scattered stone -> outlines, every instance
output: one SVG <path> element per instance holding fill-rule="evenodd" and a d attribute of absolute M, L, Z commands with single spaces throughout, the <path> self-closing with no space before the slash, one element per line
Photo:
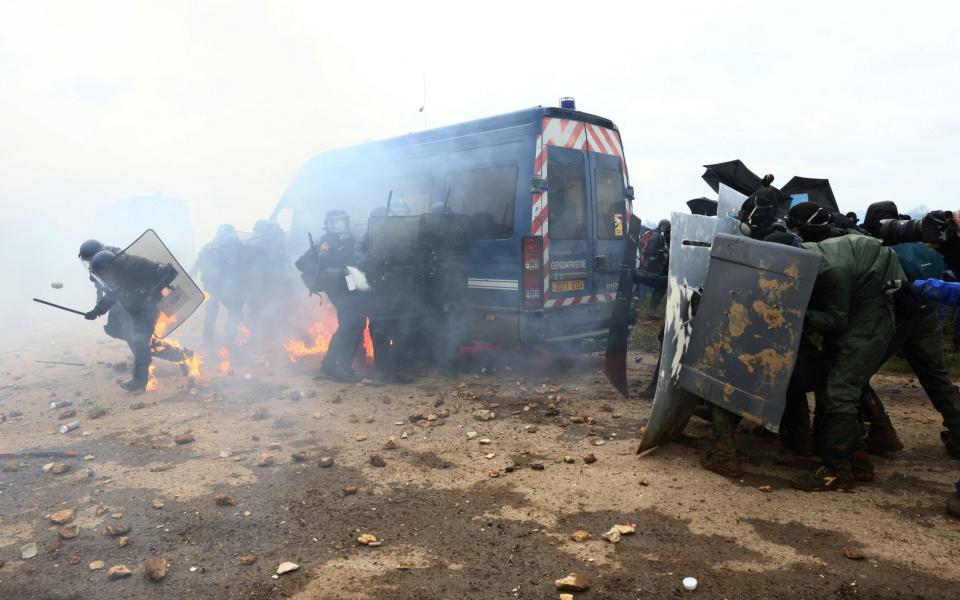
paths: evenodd
<path fill-rule="evenodd" d="M 618 413 L 614 413 L 610 416 L 614 419 L 618 419 L 622 417 L 622 414 Z"/>
<path fill-rule="evenodd" d="M 365 434 L 358 434 L 354 439 L 358 442 L 362 442 L 367 440 L 368 436 Z"/>
<path fill-rule="evenodd" d="M 143 402 L 137 402 L 135 403 L 130 405 L 129 408 L 131 410 L 140 410 L 146 407 L 146 404 Z"/>
<path fill-rule="evenodd" d="M 117 537 L 124 536 L 130 532 L 131 528 L 130 524 L 124 523 L 119 523 L 115 525 L 108 525 L 105 530 L 107 535 L 113 537 Z"/>
<path fill-rule="evenodd" d="M 602 438 L 597 438 L 592 441 L 592 445 L 595 446 L 601 446 L 605 444 L 605 440 L 601 439 Z"/>
<path fill-rule="evenodd" d="M 427 428 L 431 426 L 431 421 L 429 421 L 425 419 L 416 422 L 416 426 L 422 428 Z"/>
<path fill-rule="evenodd" d="M 61 463 L 53 463 L 49 471 L 54 474 L 63 474 L 69 471 L 71 468 L 69 464 Z"/>
<path fill-rule="evenodd" d="M 470 440 L 477 438 L 479 434 L 475 431 L 468 431 L 466 434 L 467 439 Z"/>
<path fill-rule="evenodd" d="M 545 465 L 541 463 L 530 463 L 530 468 L 534 470 L 541 471 L 545 470 Z"/>
<path fill-rule="evenodd" d="M 274 462 L 274 455 L 270 453 L 261 453 L 258 458 L 257 465 L 261 467 L 271 466 Z"/>
<path fill-rule="evenodd" d="M 159 557 L 151 556 L 145 560 L 143 567 L 145 575 L 152 581 L 159 582 L 164 579 L 167 573 L 167 560 Z"/>
<path fill-rule="evenodd" d="M 495 418 L 495 413 L 492 411 L 484 409 L 480 409 L 473 412 L 474 419 L 481 421 L 487 421 L 491 420 Z"/>
<path fill-rule="evenodd" d="M 441 409 L 436 412 L 436 416 L 440 418 L 445 418 L 449 417 L 450 413 L 451 412 L 447 409 Z"/>
<path fill-rule="evenodd" d="M 525 432 L 528 433 L 535 433 L 538 431 L 538 427 L 535 425 L 527 425 L 525 428 Z"/>
<path fill-rule="evenodd" d="M 72 555 L 67 558 L 67 563 L 71 565 L 76 565 L 80 563 L 81 559 L 82 558 L 78 555 Z M 0 567 L 4 566 L 3 565 L 3 561 L 0 561 Z"/>
<path fill-rule="evenodd" d="M 64 525 L 73 521 L 76 515 L 76 510 L 72 508 L 55 512 L 49 515 L 49 520 L 58 525 Z"/>
<path fill-rule="evenodd" d="M 584 542 L 592 537 L 589 531 L 581 530 L 577 530 L 571 534 L 570 539 L 576 542 Z"/>
<path fill-rule="evenodd" d="M 99 517 L 109 512 L 109 509 L 108 509 L 102 505 L 98 505 L 95 509 L 95 515 Z"/>
<path fill-rule="evenodd" d="M 129 537 L 125 536 L 119 538 L 118 543 L 121 547 L 125 547 L 128 545 L 129 541 Z"/>
<path fill-rule="evenodd" d="M 80 531 L 79 525 L 75 523 L 68 525 L 58 528 L 58 533 L 61 538 L 66 539 L 71 539 L 75 538 L 79 535 Z"/>
<path fill-rule="evenodd" d="M 165 506 L 162 500 L 158 498 L 156 498 L 151 501 L 151 506 L 155 509 L 161 509 Z"/>
<path fill-rule="evenodd" d="M 10 460 L 5 462 L 2 468 L 3 472 L 16 472 L 19 468 L 18 462 L 14 460 Z"/>
<path fill-rule="evenodd" d="M 283 562 L 279 564 L 276 570 L 276 574 L 280 575 L 297 570 L 300 568 L 298 564 L 291 562 Z"/>
<path fill-rule="evenodd" d="M 854 548 L 849 548 L 845 547 L 841 549 L 843 554 L 846 558 L 853 560 L 861 560 L 865 559 L 865 554 L 861 550 Z"/>
<path fill-rule="evenodd" d="M 764 485 L 759 487 L 758 486 L 758 490 L 765 493 L 769 493 L 773 491 L 773 490 L 772 486 L 768 485 Z"/>
<path fill-rule="evenodd" d="M 309 453 L 306 451 L 296 452 L 291 454 L 291 457 L 294 463 L 306 462 L 309 458 Z"/>
<path fill-rule="evenodd" d="M 592 464 L 598 461 L 595 455 L 591 453 L 586 454 L 583 458 L 584 463 L 588 464 Z"/>
<path fill-rule="evenodd" d="M 117 512 L 112 514 L 111 513 L 111 517 L 115 519 L 122 519 L 124 515 L 122 512 Z"/>
<path fill-rule="evenodd" d="M 409 435 L 409 432 L 405 430 L 401 432 L 400 439 L 407 439 Z"/>
<path fill-rule="evenodd" d="M 572 591 L 579 592 L 589 589 L 591 582 L 587 576 L 575 573 L 569 573 L 565 578 L 555 580 L 555 585 L 558 590 L 563 591 Z"/>
<path fill-rule="evenodd" d="M 87 415 L 89 419 L 94 420 L 100 418 L 104 416 L 108 413 L 107 409 L 99 405 L 95 405 L 88 411 Z"/>
<path fill-rule="evenodd" d="M 370 456 L 370 464 L 375 467 L 386 467 L 386 462 L 382 456 L 378 454 L 374 454 Z"/>
<path fill-rule="evenodd" d="M 257 556 L 251 554 L 240 556 L 240 564 L 246 566 L 254 565 L 257 561 Z"/>
<path fill-rule="evenodd" d="M 497 478 L 500 476 L 500 472 L 497 470 L 490 470 L 488 474 L 492 478 Z"/>
<path fill-rule="evenodd" d="M 571 416 L 568 420 L 572 423 L 577 424 L 581 424 L 585 422 L 585 418 L 582 416 Z"/>
<path fill-rule="evenodd" d="M 488 438 L 482 438 L 477 442 L 481 445 L 489 445 L 493 442 Z"/>
<path fill-rule="evenodd" d="M 342 488 L 342 491 L 344 496 L 354 495 L 358 492 L 358 488 L 355 486 L 346 486 Z"/>
<path fill-rule="evenodd" d="M 645 486 L 643 487 L 649 486 L 650 483 L 648 478 L 644 477 L 639 480 L 638 483 L 641 486 Z"/>
<path fill-rule="evenodd" d="M 105 564 L 103 561 L 97 560 L 89 563 L 88 568 L 90 571 L 96 571 L 105 568 Z"/>
<path fill-rule="evenodd" d="M 45 546 L 47 553 L 54 553 L 58 551 L 61 547 L 62 543 L 60 538 L 54 538 L 47 542 Z"/>
<path fill-rule="evenodd" d="M 378 546 L 382 544 L 375 535 L 367 533 L 361 535 L 357 538 L 357 542 L 363 545 L 372 546 Z"/>
<path fill-rule="evenodd" d="M 268 443 L 267 449 L 270 450 L 281 450 L 282 448 L 281 444 L 277 442 L 273 442 L 269 444 Z"/>
<path fill-rule="evenodd" d="M 58 420 L 63 420 L 72 418 L 77 415 L 77 411 L 73 409 L 68 410 L 58 414 Z"/>
<path fill-rule="evenodd" d="M 334 457 L 330 456 L 322 457 L 317 461 L 320 468 L 331 468 L 334 464 Z"/>
<path fill-rule="evenodd" d="M 176 444 L 181 445 L 191 443 L 195 441 L 195 438 L 192 432 L 188 431 L 175 436 L 174 440 Z"/>
<path fill-rule="evenodd" d="M 216 505 L 223 506 L 231 506 L 235 505 L 235 498 L 232 496 L 224 492 L 220 492 L 215 496 L 214 501 Z"/>
<path fill-rule="evenodd" d="M 122 565 L 116 565 L 112 567 L 107 570 L 107 578 L 110 580 L 117 580 L 126 578 L 131 575 L 131 571 L 126 566 L 121 564 Z"/>
<path fill-rule="evenodd" d="M 485 458 L 489 460 L 489 459 L 493 459 L 496 455 L 495 453 L 487 453 L 489 454 L 485 454 Z"/>
<path fill-rule="evenodd" d="M 384 444 L 383 447 L 384 450 L 393 450 L 399 448 L 399 442 L 395 436 L 390 436 Z"/>
<path fill-rule="evenodd" d="M 434 414 L 430 414 L 428 415 L 427 415 L 425 420 L 429 421 L 430 422 L 437 421 L 438 419 L 438 415 Z"/>
<path fill-rule="evenodd" d="M 559 600 L 574 600 L 574 596 L 572 594 L 564 593 L 559 595 Z"/>
<path fill-rule="evenodd" d="M 560 411 L 558 407 L 553 404 L 548 404 L 545 411 L 544 415 L 548 417 L 556 416 L 560 416 Z"/>
<path fill-rule="evenodd" d="M 566 463 L 570 464 L 575 463 L 575 458 L 571 456 L 567 455 L 566 454 L 563 458 L 563 462 Z"/>
<path fill-rule="evenodd" d="M 603 534 L 603 537 L 612 543 L 617 544 L 620 540 L 622 535 L 627 535 L 634 534 L 636 530 L 636 525 L 627 523 L 629 524 L 615 525 L 608 531 Z"/>

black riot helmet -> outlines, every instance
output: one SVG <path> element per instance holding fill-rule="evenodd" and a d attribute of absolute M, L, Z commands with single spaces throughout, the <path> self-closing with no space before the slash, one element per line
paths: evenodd
<path fill-rule="evenodd" d="M 671 222 L 667 219 L 661 219 L 658 224 L 657 229 L 663 237 L 665 244 L 669 246 L 671 233 Z"/>
<path fill-rule="evenodd" d="M 337 234 L 344 234 L 350 232 L 350 221 L 349 217 L 345 211 L 338 209 L 332 209 L 327 212 L 324 222 L 324 228 L 328 233 Z"/>
<path fill-rule="evenodd" d="M 90 262 L 90 270 L 93 274 L 98 275 L 102 272 L 103 269 L 115 259 L 117 255 L 113 252 L 109 250 L 101 250 L 93 256 Z"/>
<path fill-rule="evenodd" d="M 895 220 L 900 219 L 899 211 L 897 205 L 891 201 L 882 201 L 871 204 L 867 209 L 861 227 L 872 235 L 876 236 L 879 232 L 881 225 L 881 221 L 891 219 Z"/>
<path fill-rule="evenodd" d="M 761 238 L 771 231 L 776 220 L 775 199 L 761 189 L 746 199 L 741 207 L 738 217 L 741 232 L 745 235 L 755 238 Z"/>
<path fill-rule="evenodd" d="M 100 241 L 93 239 L 89 239 L 82 243 L 79 249 L 78 257 L 82 261 L 90 262 L 94 255 L 103 250 L 104 246 Z"/>

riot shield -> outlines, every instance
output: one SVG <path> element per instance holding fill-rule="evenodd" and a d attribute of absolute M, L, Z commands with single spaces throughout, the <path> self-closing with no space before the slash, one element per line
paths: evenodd
<path fill-rule="evenodd" d="M 709 261 L 710 248 L 717 222 L 717 218 L 673 212 L 671 216 L 672 226 L 665 325 L 657 387 L 651 411 L 637 453 L 641 453 L 661 445 L 682 430 L 697 404 L 698 399 L 679 387 L 676 379 L 680 369 L 680 360 L 689 342 L 691 327 L 690 302 L 705 283 Z"/>
<path fill-rule="evenodd" d="M 806 309 L 818 271 L 820 258 L 816 253 L 785 245 L 753 240 L 747 237 L 718 234 L 713 241 L 707 278 L 689 345 L 682 357 L 679 378 L 680 387 L 776 433 L 784 408 L 787 388 L 794 367 Z"/>
<path fill-rule="evenodd" d="M 165 274 L 146 284 L 154 289 L 145 290 L 144 296 L 155 296 L 160 299 L 157 304 L 160 313 L 154 335 L 158 338 L 163 339 L 183 324 L 204 301 L 204 294 L 152 229 L 148 229 L 138 238 L 118 255 L 117 259 L 122 261 L 125 256 L 143 263 L 143 258 L 158 267 L 157 272 Z"/>
<path fill-rule="evenodd" d="M 720 184 L 719 189 L 716 231 L 717 234 L 741 235 L 739 228 L 740 223 L 737 216 L 743 203 L 748 197 L 729 187 L 724 184 Z"/>
<path fill-rule="evenodd" d="M 374 263 L 381 263 L 395 265 L 414 265 L 417 261 L 417 252 L 420 235 L 421 221 L 420 216 L 371 216 L 368 221 L 367 239 L 368 243 L 367 251 L 370 258 Z"/>

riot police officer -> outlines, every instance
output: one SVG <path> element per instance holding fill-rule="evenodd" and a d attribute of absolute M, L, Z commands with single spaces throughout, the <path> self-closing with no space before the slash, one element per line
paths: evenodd
<path fill-rule="evenodd" d="M 360 262 L 347 213 L 342 210 L 335 209 L 327 212 L 324 223 L 325 235 L 305 254 L 296 261 L 296 266 L 303 274 L 304 281 L 312 292 L 324 291 L 336 310 L 338 325 L 321 366 L 320 376 L 343 382 L 356 382 L 360 379 L 353 371 L 352 367 L 357 349 L 361 343 L 366 320 L 366 311 L 362 290 L 351 289 L 347 282 L 348 267 L 356 267 Z"/>
<path fill-rule="evenodd" d="M 204 341 L 209 345 L 214 344 L 216 327 L 221 304 L 228 310 L 226 331 L 228 340 L 232 342 L 236 340 L 243 317 L 244 296 L 242 292 L 243 286 L 240 275 L 243 262 L 243 245 L 233 225 L 225 224 L 219 226 L 215 238 L 202 248 L 190 274 L 201 273 L 204 289 L 210 296 L 206 304 L 206 317 L 204 323 Z"/>
<path fill-rule="evenodd" d="M 178 273 L 173 265 L 158 263 L 145 258 L 124 253 L 117 254 L 110 250 L 101 250 L 92 257 L 90 263 L 90 272 L 104 290 L 104 294 L 93 309 L 84 315 L 90 321 L 108 312 L 116 305 L 122 306 L 128 316 L 127 322 L 123 324 L 119 336 L 126 340 L 133 354 L 134 360 L 132 378 L 120 386 L 129 391 L 143 391 L 147 384 L 151 355 L 180 362 L 192 354 L 187 350 L 161 344 L 154 344 L 153 334 L 159 313 L 158 304 L 163 296 L 163 290 L 171 284 Z"/>
<path fill-rule="evenodd" d="M 105 245 L 98 240 L 90 239 L 81 244 L 78 255 L 82 265 L 89 275 L 90 281 L 94 284 L 96 291 L 96 299 L 98 304 L 106 293 L 106 289 L 99 279 L 91 273 L 91 261 L 96 254 L 103 250 L 108 250 L 116 255 L 123 251 L 119 248 Z M 103 329 L 112 338 L 125 340 L 125 333 L 129 325 L 130 317 L 122 305 L 115 304 L 107 311 L 107 322 Z"/>

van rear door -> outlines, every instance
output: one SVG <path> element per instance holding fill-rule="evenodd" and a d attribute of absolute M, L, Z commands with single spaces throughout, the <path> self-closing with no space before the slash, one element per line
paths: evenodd
<path fill-rule="evenodd" d="M 580 298 L 593 294 L 594 280 L 590 273 L 593 244 L 588 210 L 589 186 L 587 175 L 588 160 L 585 153 L 577 149 L 550 146 L 548 150 L 547 179 L 548 183 L 547 230 L 549 240 L 546 254 L 550 258 L 547 267 L 549 276 L 544 290 L 548 306 L 567 306 L 579 302 Z"/>
<path fill-rule="evenodd" d="M 594 201 L 591 210 L 595 227 L 593 232 L 594 244 L 594 251 L 592 255 L 595 294 L 616 294 L 619 282 L 619 273 L 622 261 L 629 216 L 627 211 L 622 164 L 619 158 L 613 155 L 590 152 L 589 159 Z"/>

